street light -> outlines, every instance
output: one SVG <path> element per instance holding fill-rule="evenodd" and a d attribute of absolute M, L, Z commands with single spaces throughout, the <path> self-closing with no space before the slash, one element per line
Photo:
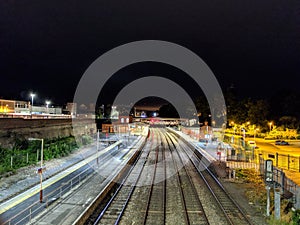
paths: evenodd
<path fill-rule="evenodd" d="M 269 122 L 270 129 L 270 133 L 271 131 L 272 122 Z"/>
<path fill-rule="evenodd" d="M 259 128 L 256 128 L 254 131 L 254 140 L 255 142 L 256 132 L 259 131 Z"/>
<path fill-rule="evenodd" d="M 46 107 L 48 108 L 50 103 L 52 102 L 47 100 L 46 100 L 45 104 L 46 102 Z"/>
<path fill-rule="evenodd" d="M 234 121 L 231 121 L 230 125 L 231 124 L 232 127 L 233 125 L 233 136 L 231 138 L 231 143 L 234 143 L 235 130 L 235 126 Z"/>
<path fill-rule="evenodd" d="M 28 138 L 29 141 L 41 141 L 41 154 L 40 169 L 39 167 L 38 172 L 40 175 L 40 203 L 44 202 L 43 201 L 43 195 L 42 182 L 42 178 L 43 180 L 42 176 L 43 168 L 42 170 L 43 160 L 43 153 L 44 139 L 36 138 Z"/>
<path fill-rule="evenodd" d="M 245 147 L 245 137 L 246 133 L 245 128 L 242 128 L 243 134 L 243 147 Z"/>
<path fill-rule="evenodd" d="M 47 100 L 46 100 L 45 104 L 46 102 L 46 106 L 47 112 L 45 113 L 49 113 L 49 108 L 48 110 L 49 104 L 52 102 Z"/>
<path fill-rule="evenodd" d="M 35 94 L 33 93 L 30 94 L 31 98 L 31 115 L 32 113 L 33 109 L 32 111 L 33 107 L 32 109 L 33 105 L 33 100 L 35 96 Z"/>

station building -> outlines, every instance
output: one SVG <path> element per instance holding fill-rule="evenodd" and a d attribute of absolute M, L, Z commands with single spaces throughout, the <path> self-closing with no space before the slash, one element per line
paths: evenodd
<path fill-rule="evenodd" d="M 26 101 L 10 100 L 0 99 L 0 112 L 1 114 L 10 113 L 30 113 L 30 102 Z"/>
<path fill-rule="evenodd" d="M 61 107 L 57 107 L 37 106 L 32 106 L 29 101 L 10 100 L 0 99 L 0 114 L 48 114 L 62 114 L 62 109 Z"/>

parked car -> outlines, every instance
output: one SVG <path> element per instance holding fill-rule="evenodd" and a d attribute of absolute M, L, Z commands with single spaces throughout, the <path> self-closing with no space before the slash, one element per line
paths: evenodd
<path fill-rule="evenodd" d="M 247 142 L 249 146 L 253 148 L 253 147 L 256 148 L 257 148 L 256 143 L 254 140 L 250 140 Z"/>
<path fill-rule="evenodd" d="M 290 144 L 286 141 L 282 140 L 276 140 L 275 143 L 275 145 L 288 145 Z"/>

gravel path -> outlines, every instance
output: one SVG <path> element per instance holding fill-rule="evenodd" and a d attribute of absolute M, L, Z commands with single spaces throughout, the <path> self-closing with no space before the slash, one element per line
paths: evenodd
<path fill-rule="evenodd" d="M 232 180 L 221 180 L 221 182 L 226 189 L 230 194 L 231 196 L 247 214 L 251 220 L 255 225 L 261 225 L 268 224 L 266 216 L 263 215 L 264 209 L 261 208 L 261 206 L 257 206 L 250 202 L 247 198 L 245 194 L 245 192 L 251 188 L 252 184 L 248 183 L 242 183 Z"/>

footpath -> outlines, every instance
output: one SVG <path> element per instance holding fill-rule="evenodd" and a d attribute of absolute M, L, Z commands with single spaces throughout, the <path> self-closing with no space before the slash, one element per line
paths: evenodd
<path fill-rule="evenodd" d="M 40 177 L 37 171 L 40 166 L 38 162 L 38 164 L 25 167 L 18 169 L 14 174 L 0 179 L 0 209 L 2 203 L 27 190 L 39 184 L 40 182 Z M 76 164 L 92 155 L 96 153 L 96 141 L 91 144 L 87 146 L 81 148 L 75 151 L 69 155 L 65 157 L 44 161 L 43 166 L 47 169 L 43 173 L 43 180 L 47 180 L 52 177 Z M 99 150 L 106 148 L 108 146 L 108 142 L 103 142 L 99 141 Z"/>
<path fill-rule="evenodd" d="M 15 174 L 8 177 L 4 177 L 0 179 L 0 207 L 2 203 L 32 187 L 39 184 L 40 180 L 37 170 L 40 166 L 38 165 L 33 165 L 18 169 Z M 54 159 L 43 162 L 46 169 L 43 173 L 43 180 L 46 180 L 64 170 L 79 162 L 95 153 L 96 149 L 96 142 L 90 145 L 80 149 L 74 152 L 68 156 L 57 159 Z"/>
<path fill-rule="evenodd" d="M 226 161 L 227 166 L 233 167 L 237 166 L 241 168 L 254 168 L 259 171 L 259 166 L 257 163 L 253 162 L 249 163 L 241 162 L 235 162 L 227 161 L 226 159 L 227 155 L 226 151 L 218 150 L 219 143 L 215 142 L 208 143 L 196 141 L 193 137 L 183 133 L 184 132 L 176 131 L 177 133 L 188 140 L 196 146 L 198 146 L 203 149 L 204 155 L 208 156 L 212 160 L 217 160 Z M 282 169 L 282 171 L 286 174 L 284 175 L 288 178 L 298 186 L 300 187 L 300 172 L 293 170 Z"/>

